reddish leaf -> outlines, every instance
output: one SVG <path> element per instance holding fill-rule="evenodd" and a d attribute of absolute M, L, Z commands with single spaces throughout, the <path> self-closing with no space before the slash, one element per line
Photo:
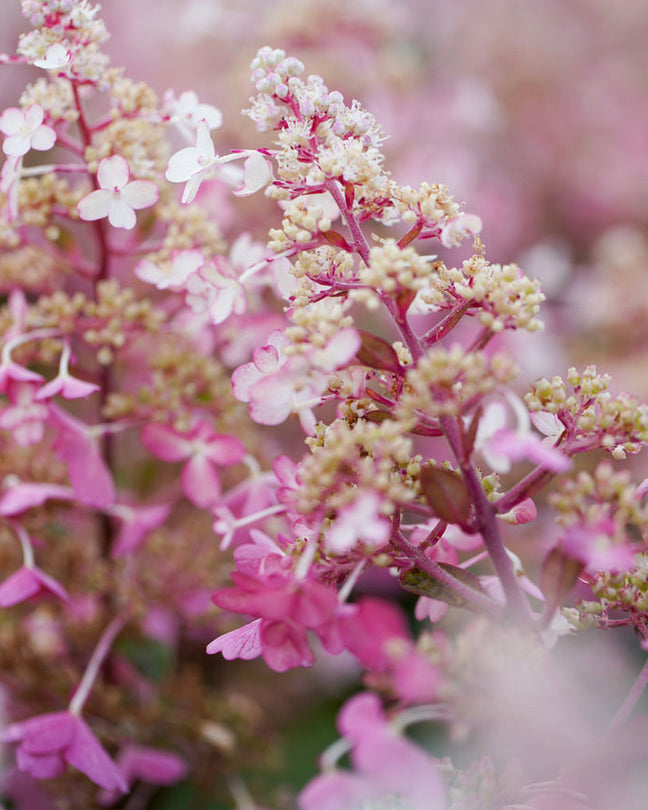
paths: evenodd
<path fill-rule="evenodd" d="M 341 248 L 346 251 L 351 251 L 351 247 L 341 234 L 334 230 L 330 230 L 325 232 L 321 232 L 320 235 L 326 242 L 335 247 Z"/>
<path fill-rule="evenodd" d="M 540 587 L 545 596 L 547 603 L 552 609 L 558 606 L 571 590 L 585 567 L 583 562 L 565 554 L 562 549 L 555 547 L 549 553 L 543 563 L 540 575 Z"/>
<path fill-rule="evenodd" d="M 357 353 L 357 357 L 360 363 L 367 366 L 383 370 L 387 370 L 397 374 L 402 374 L 402 369 L 397 354 L 390 344 L 374 335 L 368 332 L 360 331 L 359 333 L 362 341 L 361 346 Z"/>
<path fill-rule="evenodd" d="M 471 510 L 471 500 L 462 478 L 457 472 L 443 468 L 427 463 L 422 466 L 419 480 L 423 494 L 437 516 L 449 523 L 465 526 L 468 522 Z"/>

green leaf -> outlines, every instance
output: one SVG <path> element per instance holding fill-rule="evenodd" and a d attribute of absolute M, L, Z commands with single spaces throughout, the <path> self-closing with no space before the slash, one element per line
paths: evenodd
<path fill-rule="evenodd" d="M 451 606 L 471 609 L 473 605 L 458 595 L 446 585 L 437 580 L 430 574 L 417 567 L 413 567 L 400 574 L 400 583 L 408 591 L 437 600 L 442 601 Z M 476 576 L 462 568 L 446 563 L 438 563 L 439 567 L 463 584 L 483 595 L 487 595 Z"/>
<path fill-rule="evenodd" d="M 122 638 L 116 645 L 116 649 L 130 661 L 141 673 L 154 682 L 159 683 L 168 673 L 172 664 L 172 653 L 170 648 L 161 642 L 151 638 Z"/>

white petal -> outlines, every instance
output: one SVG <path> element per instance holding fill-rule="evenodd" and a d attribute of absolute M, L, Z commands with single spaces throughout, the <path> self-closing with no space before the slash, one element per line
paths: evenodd
<path fill-rule="evenodd" d="M 6 135 L 14 135 L 19 132 L 24 124 L 25 120 L 23 112 L 19 109 L 14 107 L 5 109 L 0 118 L 0 131 Z"/>
<path fill-rule="evenodd" d="M 25 125 L 33 132 L 41 126 L 44 118 L 44 109 L 38 104 L 34 104 L 26 109 L 24 116 Z"/>
<path fill-rule="evenodd" d="M 259 152 L 254 152 L 245 160 L 243 168 L 244 176 L 244 180 L 242 186 L 234 190 L 234 194 L 238 196 L 246 196 L 254 193 L 270 183 L 273 179 L 272 168 L 270 163 Z"/>
<path fill-rule="evenodd" d="M 112 226 L 118 228 L 131 229 L 135 226 L 136 220 L 136 216 L 133 208 L 120 198 L 113 198 L 110 204 L 108 214 L 109 221 Z"/>
<path fill-rule="evenodd" d="M 28 153 L 31 147 L 31 142 L 29 138 L 23 135 L 13 135 L 8 137 L 4 140 L 2 148 L 5 154 L 12 157 L 20 157 Z"/>
<path fill-rule="evenodd" d="M 42 125 L 36 129 L 31 138 L 31 147 L 39 151 L 47 151 L 53 147 L 57 137 L 54 129 L 46 125 Z"/>
<path fill-rule="evenodd" d="M 126 185 L 122 190 L 121 195 L 123 200 L 130 206 L 135 209 L 140 209 L 152 206 L 158 201 L 159 193 L 157 186 L 152 181 L 136 180 Z"/>
<path fill-rule="evenodd" d="M 208 123 L 203 119 L 197 123 L 197 140 L 196 147 L 201 158 L 205 161 L 211 161 L 215 156 L 215 148 L 212 140 L 210 136 Z"/>
<path fill-rule="evenodd" d="M 77 210 L 81 219 L 89 221 L 97 220 L 107 216 L 112 199 L 112 192 L 107 190 L 101 189 L 92 192 L 80 200 L 77 206 Z"/>
<path fill-rule="evenodd" d="M 115 155 L 111 157 L 102 159 L 99 164 L 97 174 L 98 182 L 102 189 L 122 189 L 128 182 L 130 173 L 127 161 L 121 155 Z"/>
<path fill-rule="evenodd" d="M 202 119 L 206 120 L 208 126 L 210 130 L 219 128 L 222 124 L 223 119 L 222 112 L 217 108 L 211 105 L 205 104 L 198 104 L 191 115 L 191 121 L 198 121 Z"/>
<path fill-rule="evenodd" d="M 165 176 L 169 182 L 185 182 L 193 175 L 202 169 L 198 161 L 199 151 L 196 147 L 187 147 L 172 155 L 169 160 Z"/>
<path fill-rule="evenodd" d="M 66 49 L 64 45 L 60 43 L 55 43 L 47 48 L 44 58 L 35 60 L 31 63 L 35 66 L 44 69 L 60 69 L 69 63 L 72 58 L 72 54 L 70 50 Z"/>
<path fill-rule="evenodd" d="M 204 178 L 204 173 L 201 172 L 196 174 L 188 179 L 182 196 L 181 201 L 184 205 L 190 203 L 194 200 L 197 193 Z"/>

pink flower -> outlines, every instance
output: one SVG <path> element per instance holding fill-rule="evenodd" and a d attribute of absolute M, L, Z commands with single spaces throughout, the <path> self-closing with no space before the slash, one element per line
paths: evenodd
<path fill-rule="evenodd" d="M 246 363 L 238 367 L 232 374 L 232 387 L 235 397 L 241 401 L 250 402 L 250 387 L 266 376 L 276 373 L 286 363 L 288 358 L 284 355 L 283 348 L 291 343 L 282 330 L 275 330 L 269 336 L 265 345 L 254 350 L 252 362 Z"/>
<path fill-rule="evenodd" d="M 128 785 L 118 769 L 82 718 L 68 711 L 40 715 L 18 723 L 11 724 L 1 735 L 3 742 L 18 743 L 16 758 L 19 769 L 28 772 L 36 779 L 49 779 L 60 775 L 64 772 L 66 763 L 79 770 L 104 789 L 124 793 L 128 792 Z"/>
<path fill-rule="evenodd" d="M 79 201 L 77 208 L 81 220 L 92 221 L 107 217 L 111 225 L 116 228 L 133 229 L 136 223 L 135 211 L 154 205 L 158 199 L 159 192 L 154 182 L 143 180 L 129 182 L 130 170 L 127 161 L 118 154 L 100 161 L 97 173 L 97 177 L 100 189 L 91 192 Z"/>
<path fill-rule="evenodd" d="M 42 440 L 44 433 L 44 428 L 49 416 L 49 411 L 45 405 L 36 401 L 38 397 L 35 384 L 28 382 L 17 382 L 9 379 L 6 391 L 10 404 L 0 410 L 0 429 L 10 431 L 13 439 L 21 447 L 37 444 Z"/>
<path fill-rule="evenodd" d="M 49 499 L 53 499 L 69 501 L 74 499 L 74 493 L 72 488 L 54 484 L 25 482 L 19 482 L 4 492 L 0 498 L 0 515 L 7 517 L 19 514 L 31 508 L 42 505 Z"/>
<path fill-rule="evenodd" d="M 381 498 L 374 492 L 365 490 L 358 493 L 354 500 L 342 507 L 339 511 L 331 527 L 325 530 L 324 539 L 324 546 L 331 552 L 335 554 L 344 554 L 351 550 L 361 541 L 373 548 L 377 548 L 383 545 L 389 540 L 391 529 L 391 522 L 380 513 Z"/>
<path fill-rule="evenodd" d="M 247 300 L 245 291 L 231 265 L 225 260 L 217 258 L 213 261 L 205 264 L 187 280 L 187 303 L 195 312 L 207 308 L 213 324 L 221 324 L 233 314 L 240 315 L 245 314 L 247 307 Z"/>
<path fill-rule="evenodd" d="M 171 504 L 156 504 L 148 506 L 133 507 L 122 504 L 111 507 L 110 513 L 122 520 L 122 526 L 113 544 L 111 551 L 111 557 L 116 558 L 135 550 L 143 543 L 149 533 L 166 521 L 171 511 Z"/>
<path fill-rule="evenodd" d="M 134 270 L 135 275 L 144 282 L 155 285 L 159 290 L 180 288 L 205 262 L 205 257 L 199 249 L 186 249 L 172 252 L 170 260 L 159 264 L 147 259 L 138 262 Z"/>
<path fill-rule="evenodd" d="M 41 388 L 36 395 L 37 400 L 47 399 L 59 395 L 66 399 L 75 399 L 84 398 L 99 390 L 99 386 L 95 384 L 80 380 L 70 375 L 69 370 L 69 361 L 71 354 L 69 343 L 65 342 L 59 364 L 59 371 L 57 377 L 52 380 Z"/>
<path fill-rule="evenodd" d="M 216 467 L 227 466 L 240 462 L 245 454 L 245 448 L 237 438 L 224 434 L 216 434 L 206 422 L 199 422 L 189 433 L 183 434 L 166 425 L 158 423 L 146 425 L 142 430 L 141 437 L 143 445 L 155 456 L 169 462 L 186 461 L 182 471 L 181 478 L 184 493 L 191 502 L 200 507 L 214 506 L 220 500 L 221 492 L 220 480 Z"/>
<path fill-rule="evenodd" d="M 0 607 L 9 607 L 46 592 L 50 592 L 64 601 L 69 602 L 69 596 L 66 590 L 54 579 L 34 565 L 28 566 L 24 565 L 0 584 Z"/>
<path fill-rule="evenodd" d="M 58 459 L 64 462 L 67 466 L 75 497 L 80 503 L 102 509 L 111 505 L 115 499 L 115 488 L 111 473 L 104 460 L 93 429 L 56 406 L 50 405 L 50 416 L 57 429 L 57 436 L 52 448 Z"/>
<path fill-rule="evenodd" d="M 338 717 L 338 728 L 350 744 L 353 772 L 336 770 L 316 776 L 298 796 L 299 810 L 360 810 L 371 807 L 402 807 L 408 810 L 445 810 L 446 802 L 444 785 L 436 762 L 423 750 L 396 732 L 388 723 L 377 696 L 372 693 L 363 693 L 350 699 L 343 707 Z"/>
<path fill-rule="evenodd" d="M 183 778 L 188 770 L 185 760 L 171 752 L 149 747 L 130 745 L 124 745 L 116 759 L 116 765 L 127 784 L 131 787 L 137 780 L 157 785 L 171 785 Z M 118 791 L 103 791 L 99 799 L 101 804 L 107 805 L 115 802 L 119 798 Z"/>
<path fill-rule="evenodd" d="M 3 143 L 3 150 L 7 156 L 18 157 L 23 156 L 32 149 L 40 151 L 46 151 L 52 148 L 56 140 L 56 133 L 54 129 L 43 124 L 44 116 L 44 110 L 39 104 L 33 104 L 24 111 L 17 108 L 7 108 L 0 117 L 0 131 L 7 136 Z"/>

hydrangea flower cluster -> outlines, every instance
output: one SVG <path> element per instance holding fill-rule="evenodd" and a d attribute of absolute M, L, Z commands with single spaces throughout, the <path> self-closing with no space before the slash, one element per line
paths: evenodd
<path fill-rule="evenodd" d="M 262 757 L 270 735 L 260 701 L 229 681 L 216 693 L 212 671 L 230 671 L 219 659 L 262 660 L 274 672 L 328 665 L 344 652 L 365 687 L 342 706 L 337 723 L 341 737 L 321 758 L 321 772 L 294 797 L 300 810 L 530 808 L 598 806 L 577 757 L 533 759 L 544 738 L 516 736 L 506 721 L 530 704 L 528 661 L 544 674 L 556 638 L 585 627 L 632 626 L 648 650 L 646 485 L 602 462 L 591 475 L 577 468 L 581 458 L 600 451 L 620 463 L 648 444 L 648 409 L 626 393 L 610 394 L 611 379 L 591 366 L 551 380 L 525 381 L 511 352 L 516 331 L 539 332 L 540 285 L 515 264 L 491 264 L 481 240 L 481 218 L 463 210 L 443 184 L 399 185 L 385 167 L 382 128 L 357 100 L 350 103 L 282 50 L 263 47 L 252 62 L 253 97 L 246 112 L 260 132 L 275 134 L 271 146 L 226 151 L 220 142 L 221 112 L 189 91 L 158 97 L 108 65 L 99 9 L 85 0 L 22 0 L 32 31 L 22 37 L 12 68 L 26 62 L 46 72 L 0 119 L 5 159 L 0 180 L 0 392 L 1 684 L 8 723 L 1 736 L 25 783 L 6 778 L 1 795 L 25 810 L 37 790 L 43 805 L 153 807 L 154 792 L 184 779 L 213 798 L 258 808 L 239 777 L 251 756 Z M 274 205 L 265 243 L 252 238 L 244 212 L 226 241 L 208 203 L 224 188 L 239 198 L 263 191 Z M 419 722 L 466 743 L 465 771 L 410 739 L 406 729 Z M 488 721 L 509 741 L 495 751 L 479 751 L 479 730 Z M 623 725 L 648 678 L 646 666 L 612 723 Z M 532 752 L 498 773 L 494 764 L 513 746 Z M 416 594 L 416 633 L 398 601 Z M 561 708 L 560 698 L 541 692 L 540 710 Z M 520 544 L 540 519 L 543 543 Z M 560 475 L 547 507 L 539 492 Z"/>

